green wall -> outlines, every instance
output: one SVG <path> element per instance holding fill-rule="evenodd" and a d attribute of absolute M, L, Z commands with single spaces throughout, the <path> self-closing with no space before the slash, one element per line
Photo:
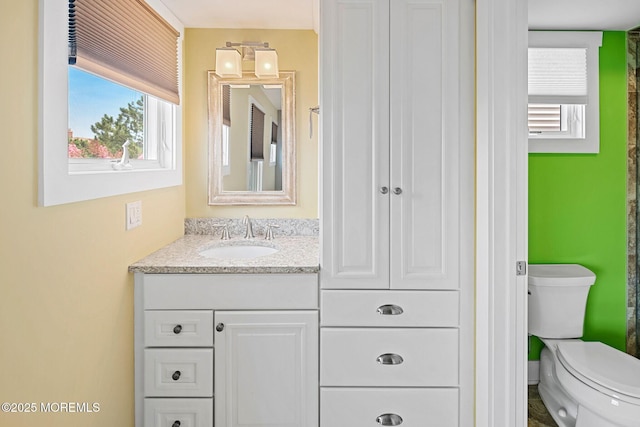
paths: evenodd
<path fill-rule="evenodd" d="M 587 305 L 584 339 L 603 342 L 621 350 L 625 350 L 626 328 L 626 250 L 627 84 L 626 37 L 625 32 L 605 32 L 600 53 L 600 152 L 596 154 L 529 154 L 529 263 L 579 263 L 596 272 L 596 283 L 591 289 Z M 542 344 L 536 339 L 532 339 L 529 359 L 538 359 Z"/>

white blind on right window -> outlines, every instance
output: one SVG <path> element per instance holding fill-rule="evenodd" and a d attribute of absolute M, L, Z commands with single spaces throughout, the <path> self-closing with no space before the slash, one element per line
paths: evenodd
<path fill-rule="evenodd" d="M 529 47 L 528 52 L 528 87 L 529 103 L 538 104 L 588 104 L 587 67 L 587 48 L 535 48 Z"/>

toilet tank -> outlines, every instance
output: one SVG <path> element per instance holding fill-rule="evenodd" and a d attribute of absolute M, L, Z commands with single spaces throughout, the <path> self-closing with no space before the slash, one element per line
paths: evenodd
<path fill-rule="evenodd" d="M 580 338 L 583 334 L 584 317 L 588 293 L 591 286 L 595 283 L 595 274 L 585 267 L 577 264 L 534 264 L 529 266 L 528 283 L 528 333 L 543 338 Z"/>

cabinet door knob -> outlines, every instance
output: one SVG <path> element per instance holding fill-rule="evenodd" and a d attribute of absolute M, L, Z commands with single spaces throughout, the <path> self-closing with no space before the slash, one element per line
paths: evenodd
<path fill-rule="evenodd" d="M 389 192 L 389 188 L 385 186 L 382 186 L 379 191 L 380 191 L 381 194 L 387 194 Z"/>
<path fill-rule="evenodd" d="M 400 187 L 396 187 L 393 189 L 393 193 L 397 195 L 400 195 L 403 191 Z"/>
<path fill-rule="evenodd" d="M 175 381 L 179 380 L 180 376 L 181 376 L 181 372 L 179 371 L 175 371 L 172 375 L 172 379 Z"/>
<path fill-rule="evenodd" d="M 173 328 L 174 335 L 175 334 L 180 334 L 182 330 L 182 326 L 179 324 L 177 325 Z"/>
<path fill-rule="evenodd" d="M 172 425 L 172 427 L 179 427 L 181 426 L 181 422 L 178 420 L 176 420 Z"/>
<path fill-rule="evenodd" d="M 399 415 L 395 414 L 391 414 L 387 413 L 388 414 L 383 414 L 377 417 L 376 420 L 377 423 L 383 426 L 397 426 L 401 424 L 402 424 L 403 420 Z"/>
<path fill-rule="evenodd" d="M 380 364 L 385 365 L 397 365 L 402 364 L 404 360 L 400 355 L 391 353 L 387 353 L 381 355 L 377 357 L 376 361 Z"/>
<path fill-rule="evenodd" d="M 403 313 L 403 309 L 399 306 L 394 304 L 387 304 L 381 306 L 377 308 L 377 312 L 382 315 L 399 315 Z"/>
<path fill-rule="evenodd" d="M 215 329 L 219 332 L 223 331 L 225 326 L 223 322 L 217 324 Z"/>

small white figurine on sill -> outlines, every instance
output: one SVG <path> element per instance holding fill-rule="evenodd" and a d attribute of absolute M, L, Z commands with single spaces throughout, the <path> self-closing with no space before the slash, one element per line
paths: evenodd
<path fill-rule="evenodd" d="M 132 141 L 128 140 L 122 145 L 123 153 L 121 159 L 112 165 L 114 170 L 126 170 L 133 169 L 129 159 L 129 154 L 128 147 Z"/>

